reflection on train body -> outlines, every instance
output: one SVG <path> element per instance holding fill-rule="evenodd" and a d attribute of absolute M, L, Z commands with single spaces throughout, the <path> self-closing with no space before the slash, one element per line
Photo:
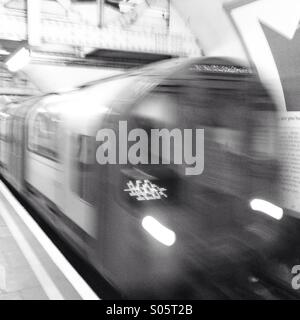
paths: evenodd
<path fill-rule="evenodd" d="M 253 73 L 231 61 L 214 58 L 162 62 L 124 75 L 93 83 L 64 94 L 52 94 L 3 107 L 0 114 L 1 124 L 1 175 L 19 192 L 30 200 L 40 212 L 78 252 L 127 297 L 144 298 L 214 298 L 234 295 L 235 288 L 240 293 L 248 287 L 244 283 L 251 271 L 262 266 L 276 252 L 281 209 L 276 206 L 277 185 L 276 138 L 276 111 L 272 99 Z M 161 164 L 98 164 L 95 158 L 100 142 L 95 140 L 100 128 L 112 129 L 118 138 L 120 121 L 127 121 L 127 131 L 140 127 L 149 133 L 153 129 L 204 129 L 204 171 L 198 175 L 185 175 L 189 164 L 162 164 L 165 153 L 157 154 L 148 144 L 147 155 L 159 160 Z M 273 208 L 280 211 L 276 218 L 272 217 Z M 175 153 L 176 143 L 171 144 L 171 153 Z M 262 204 L 274 205 L 269 211 Z M 193 139 L 193 151 L 197 147 Z M 134 143 L 128 141 L 128 148 Z"/>

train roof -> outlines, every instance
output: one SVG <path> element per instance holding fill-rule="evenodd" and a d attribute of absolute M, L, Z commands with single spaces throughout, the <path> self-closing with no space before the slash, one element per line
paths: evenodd
<path fill-rule="evenodd" d="M 29 103 L 34 103 L 39 100 L 54 95 L 64 95 L 78 90 L 100 85 L 106 82 L 112 81 L 125 78 L 132 76 L 153 76 L 158 75 L 162 76 L 175 73 L 179 76 L 184 74 L 181 72 L 177 73 L 176 71 L 188 70 L 200 73 L 229 74 L 247 74 L 252 73 L 250 68 L 240 61 L 236 59 L 231 59 L 227 57 L 201 57 L 199 58 L 181 58 L 169 59 L 153 63 L 141 68 L 140 67 L 123 73 L 85 83 L 68 91 L 60 92 L 52 92 L 24 99 L 20 101 L 8 103 L 7 105 Z"/>
<path fill-rule="evenodd" d="M 195 68 L 194 71 L 206 73 L 233 74 L 251 74 L 252 72 L 251 68 L 247 67 L 243 62 L 237 59 L 232 59 L 225 57 L 202 57 L 200 58 L 178 58 L 165 60 L 153 63 L 148 65 L 141 68 L 136 68 L 128 72 L 122 74 L 114 75 L 110 77 L 100 79 L 89 82 L 77 87 L 77 89 L 85 88 L 103 83 L 109 81 L 111 81 L 125 77 L 144 75 L 144 76 L 159 75 L 171 74 L 177 71 L 188 70 L 196 65 L 200 66 L 201 65 L 207 67 L 199 68 Z"/>
<path fill-rule="evenodd" d="M 40 96 L 36 96 L 17 103 L 8 105 L 6 111 L 11 107 L 16 110 L 19 114 L 25 114 L 27 109 L 31 106 L 34 108 L 42 107 L 45 111 L 64 114 L 75 113 L 84 120 L 89 121 L 109 107 L 111 103 L 119 94 L 126 99 L 127 95 L 124 89 L 132 85 L 133 90 L 147 91 L 147 86 L 143 87 L 143 81 L 137 81 L 136 77 L 141 79 L 149 77 L 154 79 L 153 84 L 154 86 L 159 83 L 164 79 L 174 78 L 181 80 L 189 74 L 193 76 L 196 74 L 209 74 L 243 75 L 251 73 L 251 70 L 237 61 L 228 58 L 208 57 L 210 58 L 171 59 L 166 61 L 158 62 L 152 64 L 123 74 L 110 77 L 91 82 L 70 91 L 61 93 L 51 93 Z M 135 97 L 129 91 L 128 97 Z"/>

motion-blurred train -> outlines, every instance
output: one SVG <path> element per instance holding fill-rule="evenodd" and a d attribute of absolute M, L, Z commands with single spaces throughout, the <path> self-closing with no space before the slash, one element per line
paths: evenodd
<path fill-rule="evenodd" d="M 177 59 L 157 63 L 120 75 L 90 83 L 65 93 L 55 93 L 29 99 L 20 103 L 10 103 L 0 109 L 0 149 L 1 175 L 12 187 L 35 206 L 43 218 L 117 289 L 127 298 L 209 298 L 231 296 L 253 270 L 263 264 L 276 250 L 278 242 L 278 226 L 283 213 L 277 205 L 278 165 L 276 158 L 276 107 L 267 91 L 253 71 L 229 59 L 217 58 Z M 99 164 L 96 159 L 97 149 L 105 142 L 96 140 L 99 129 L 110 129 L 118 135 L 120 121 L 127 121 L 127 131 L 142 127 L 147 133 L 151 129 L 204 129 L 204 171 L 198 175 L 185 175 L 187 164 L 165 163 L 161 155 L 157 164 L 136 163 Z M 176 146 L 170 139 L 171 154 Z M 243 289 L 237 289 L 240 296 Z M 191 148 L 196 148 L 194 140 Z M 153 152 L 149 146 L 149 156 Z"/>

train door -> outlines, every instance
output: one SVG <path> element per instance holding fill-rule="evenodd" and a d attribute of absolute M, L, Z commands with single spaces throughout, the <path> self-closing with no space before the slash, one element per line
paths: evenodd
<path fill-rule="evenodd" d="M 60 117 L 58 113 L 49 112 L 44 106 L 40 106 L 32 110 L 28 117 L 28 130 L 26 152 L 26 182 L 31 191 L 36 195 L 40 203 L 50 209 L 51 215 L 47 214 L 48 218 L 51 217 L 53 221 L 57 221 L 57 217 L 64 208 L 63 203 L 64 200 L 62 184 L 63 178 L 63 167 L 62 158 L 64 153 L 60 147 L 60 135 L 59 137 Z"/>
<path fill-rule="evenodd" d="M 10 170 L 12 181 L 16 189 L 20 191 L 22 185 L 23 175 L 23 123 L 23 119 L 22 118 L 17 116 L 13 116 L 12 121 L 12 140 L 11 149 L 10 166 Z"/>
<path fill-rule="evenodd" d="M 0 122 L 0 163 L 2 171 L 6 168 L 7 164 L 7 156 L 6 158 L 7 152 L 7 145 L 8 141 L 7 130 L 8 123 L 7 119 L 8 115 L 5 113 L 3 112 L 1 113 Z"/>
<path fill-rule="evenodd" d="M 96 220 L 94 203 L 95 193 L 96 192 L 94 183 L 95 177 L 94 169 L 95 165 L 95 158 L 94 154 L 95 142 L 95 137 L 87 132 L 80 132 L 77 126 L 76 130 L 67 131 L 66 138 L 65 169 L 65 180 L 64 184 L 65 204 L 65 210 L 67 227 L 66 231 L 76 245 L 76 249 L 82 253 L 87 254 L 89 249 L 93 244 L 96 234 Z"/>
<path fill-rule="evenodd" d="M 4 154 L 3 150 L 4 144 L 4 132 L 5 120 L 2 114 L 0 116 L 0 172 L 3 167 L 4 163 Z"/>
<path fill-rule="evenodd" d="M 11 110 L 9 114 L 10 114 L 8 125 L 8 134 L 9 138 L 8 151 L 7 175 L 7 177 L 10 183 L 16 188 L 18 188 L 18 183 L 15 176 L 16 166 L 16 160 L 15 156 L 17 148 L 18 132 L 18 125 L 17 120 L 13 112 L 13 110 Z"/>

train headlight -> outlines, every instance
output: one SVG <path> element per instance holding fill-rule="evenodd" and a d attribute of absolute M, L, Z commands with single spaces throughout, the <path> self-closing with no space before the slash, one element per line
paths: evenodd
<path fill-rule="evenodd" d="M 281 220 L 283 216 L 283 209 L 267 201 L 260 199 L 254 199 L 250 201 L 250 206 L 252 210 L 262 212 L 268 215 L 277 220 Z"/>
<path fill-rule="evenodd" d="M 158 241 L 165 245 L 166 246 L 171 246 L 175 243 L 176 239 L 176 235 L 174 232 L 163 225 L 157 220 L 151 216 L 147 216 L 143 218 L 142 223 L 143 228 L 153 237 Z"/>

